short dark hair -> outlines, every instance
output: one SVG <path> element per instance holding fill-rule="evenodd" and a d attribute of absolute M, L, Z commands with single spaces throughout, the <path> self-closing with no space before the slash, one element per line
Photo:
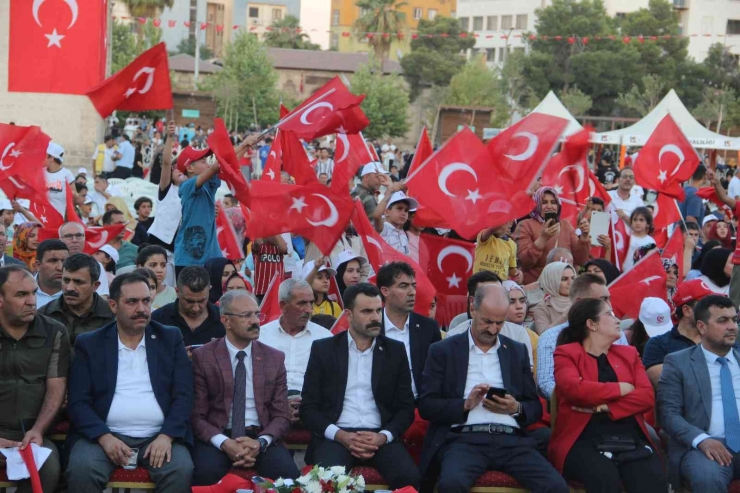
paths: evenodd
<path fill-rule="evenodd" d="M 696 169 L 693 175 L 692 176 L 692 180 L 695 181 L 703 180 L 705 177 L 707 172 L 707 168 L 702 164 L 700 164 Z"/>
<path fill-rule="evenodd" d="M 99 174 L 95 176 L 94 179 L 99 179 L 107 182 L 108 180 L 108 179 L 105 175 Z"/>
<path fill-rule="evenodd" d="M 148 290 L 148 283 L 145 277 L 137 273 L 130 272 L 116 276 L 113 280 L 110 286 L 110 299 L 117 301 L 119 300 L 123 286 L 140 282 L 146 284 Z"/>
<path fill-rule="evenodd" d="M 484 283 L 491 282 L 497 282 L 501 283 L 502 279 L 496 274 L 490 271 L 483 270 L 476 273 L 469 277 L 467 283 L 468 296 L 471 297 L 475 296 L 475 292 L 476 292 L 479 285 Z"/>
<path fill-rule="evenodd" d="M 647 231 L 649 235 L 653 234 L 654 230 L 654 223 L 653 214 L 648 207 L 638 207 L 633 210 L 630 216 L 630 228 L 631 224 L 635 217 L 642 215 L 645 219 L 647 224 Z"/>
<path fill-rule="evenodd" d="M 118 214 L 123 215 L 125 214 L 121 211 L 117 209 L 112 209 L 107 211 L 106 211 L 103 216 L 102 221 L 104 225 L 110 225 L 112 221 L 112 216 Z"/>
<path fill-rule="evenodd" d="M 587 272 L 584 272 L 573 280 L 570 290 L 570 299 L 574 300 L 578 298 L 582 298 L 585 291 L 589 290 L 592 285 L 606 286 L 606 281 L 601 277 L 595 274 Z"/>
<path fill-rule="evenodd" d="M 407 275 L 411 277 L 416 277 L 415 271 L 413 269 L 408 263 L 400 261 L 395 261 L 382 266 L 377 273 L 376 278 L 376 284 L 379 289 L 383 287 L 391 287 L 399 276 L 403 275 Z"/>
<path fill-rule="evenodd" d="M 83 190 L 89 190 L 86 184 L 79 183 L 75 183 L 75 187 L 78 194 L 79 193 Z"/>
<path fill-rule="evenodd" d="M 15 272 L 20 272 L 27 276 L 33 276 L 26 266 L 16 265 L 7 265 L 0 268 L 0 292 L 1 292 L 10 275 Z"/>
<path fill-rule="evenodd" d="M 686 221 L 685 224 L 685 229 L 684 227 L 684 223 L 678 224 L 681 228 L 681 230 L 685 232 L 689 230 L 700 231 L 701 231 L 701 228 L 699 224 L 693 221 Z"/>
<path fill-rule="evenodd" d="M 68 252 L 70 250 L 65 243 L 58 239 L 49 239 L 43 241 L 38 245 L 37 249 L 36 260 L 42 262 L 46 252 L 63 250 Z"/>
<path fill-rule="evenodd" d="M 588 335 L 589 330 L 586 324 L 588 320 L 596 320 L 603 308 L 608 306 L 605 302 L 600 299 L 592 298 L 586 298 L 580 300 L 573 304 L 568 313 L 568 326 L 561 331 L 557 339 L 557 346 L 576 342 L 582 343 Z"/>
<path fill-rule="evenodd" d="M 138 254 L 135 261 L 137 266 L 144 266 L 148 259 L 155 255 L 163 255 L 166 261 L 167 259 L 167 251 L 162 247 L 158 245 L 148 245 L 138 251 Z"/>
<path fill-rule="evenodd" d="M 106 142 L 110 140 L 115 140 L 115 137 L 111 134 L 107 134 L 104 139 Z"/>
<path fill-rule="evenodd" d="M 139 208 L 143 203 L 148 203 L 153 206 L 153 203 L 151 199 L 147 197 L 140 197 L 135 201 L 134 206 L 134 208 L 137 212 Z"/>
<path fill-rule="evenodd" d="M 158 288 L 159 284 L 156 275 L 151 269 L 145 267 L 141 267 L 134 270 L 132 272 L 154 281 L 156 287 L 157 285 Z"/>
<path fill-rule="evenodd" d="M 618 171 L 618 178 L 621 178 L 624 171 L 629 170 L 633 172 L 634 174 L 634 170 L 629 166 L 627 166 Z"/>
<path fill-rule="evenodd" d="M 676 307 L 675 314 L 677 321 L 684 319 L 683 308 L 685 306 L 692 308 L 693 310 L 698 302 L 697 300 L 692 300 L 688 302 Z"/>
<path fill-rule="evenodd" d="M 311 317 L 310 321 L 327 329 L 330 330 L 333 326 L 337 319 L 331 315 L 327 314 L 316 314 Z"/>
<path fill-rule="evenodd" d="M 185 287 L 196 293 L 200 293 L 211 285 L 210 277 L 207 270 L 201 266 L 188 266 L 182 270 L 177 279 L 177 286 L 178 290 L 182 290 Z"/>
<path fill-rule="evenodd" d="M 595 205 L 599 205 L 603 207 L 601 208 L 605 207 L 605 205 L 604 200 L 599 197 L 591 197 L 592 204 Z"/>
<path fill-rule="evenodd" d="M 79 253 L 68 256 L 64 261 L 63 269 L 71 272 L 75 272 L 87 268 L 90 274 L 91 282 L 95 282 L 99 279 L 100 273 L 100 264 L 90 255 L 83 253 Z"/>
<path fill-rule="evenodd" d="M 709 321 L 710 315 L 710 307 L 727 308 L 735 307 L 734 303 L 729 297 L 720 295 L 708 295 L 698 301 L 694 308 L 694 314 L 695 324 L 699 321 L 706 323 Z"/>
<path fill-rule="evenodd" d="M 368 283 L 359 283 L 347 287 L 343 295 L 343 303 L 345 308 L 349 310 L 353 310 L 356 299 L 360 294 L 370 297 L 376 297 L 381 295 L 379 288 L 372 284 Z"/>

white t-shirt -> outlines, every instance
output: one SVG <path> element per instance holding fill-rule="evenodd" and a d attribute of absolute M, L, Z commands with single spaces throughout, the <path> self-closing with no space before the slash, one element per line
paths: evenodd
<path fill-rule="evenodd" d="M 644 246 L 656 243 L 654 239 L 649 235 L 641 238 L 631 235 L 630 238 L 630 243 L 624 263 L 623 268 L 623 272 L 627 272 L 633 267 L 635 263 L 633 259 L 634 253 L 640 248 Z"/>
<path fill-rule="evenodd" d="M 740 195 L 740 178 L 736 176 L 733 176 L 729 183 L 728 188 L 728 195 L 733 199 Z"/>
<path fill-rule="evenodd" d="M 618 190 L 613 190 L 608 192 L 612 200 L 609 206 L 608 210 L 622 210 L 629 216 L 638 207 L 643 207 L 645 204 L 641 197 L 631 193 L 627 201 L 618 196 Z"/>
<path fill-rule="evenodd" d="M 70 184 L 74 182 L 74 176 L 70 170 L 62 167 L 60 170 L 52 173 L 45 169 L 44 171 L 49 200 L 51 204 L 64 218 L 66 209 L 66 187 Z"/>

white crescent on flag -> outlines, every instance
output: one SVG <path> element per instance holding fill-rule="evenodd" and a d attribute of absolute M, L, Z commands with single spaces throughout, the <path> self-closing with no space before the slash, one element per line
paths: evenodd
<path fill-rule="evenodd" d="M 523 153 L 516 155 L 505 154 L 503 155 L 514 161 L 524 161 L 532 157 L 536 151 L 539 141 L 538 136 L 529 132 L 518 132 L 513 135 L 512 140 L 518 137 L 523 137 L 528 139 L 528 143 L 527 147 Z"/>
<path fill-rule="evenodd" d="M 315 222 L 308 219 L 305 220 L 310 224 L 314 226 L 322 226 L 331 227 L 335 226 L 338 221 L 339 216 L 335 205 L 325 196 L 322 194 L 314 193 L 310 195 L 320 198 L 325 201 L 330 210 L 329 216 L 324 220 Z"/>
<path fill-rule="evenodd" d="M 445 166 L 440 173 L 438 177 L 438 186 L 442 192 L 451 197 L 455 197 L 457 196 L 448 190 L 447 183 L 448 178 L 454 173 L 458 171 L 463 171 L 468 173 L 473 176 L 477 185 L 478 179 L 477 174 L 473 168 L 467 164 L 458 162 L 454 162 Z"/>

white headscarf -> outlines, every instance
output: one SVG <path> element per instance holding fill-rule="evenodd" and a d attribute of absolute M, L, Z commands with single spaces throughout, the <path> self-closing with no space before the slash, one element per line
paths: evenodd
<path fill-rule="evenodd" d="M 565 269 L 569 268 L 576 272 L 572 265 L 564 262 L 554 262 L 545 266 L 538 280 L 541 287 L 546 294 L 545 300 L 549 300 L 556 312 L 562 315 L 567 313 L 571 305 L 571 301 L 569 296 L 562 296 L 559 291 L 562 276 Z"/>

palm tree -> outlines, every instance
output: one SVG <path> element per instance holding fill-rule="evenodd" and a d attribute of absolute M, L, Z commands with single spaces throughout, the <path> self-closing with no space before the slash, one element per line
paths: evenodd
<path fill-rule="evenodd" d="M 287 15 L 282 19 L 273 22 L 269 29 L 264 35 L 264 41 L 267 46 L 279 48 L 314 50 L 320 50 L 320 45 L 311 43 L 308 35 L 301 31 L 298 18 L 291 15 Z"/>
<path fill-rule="evenodd" d="M 123 2 L 127 7 L 129 12 L 132 17 L 138 17 L 153 18 L 158 13 L 166 7 L 172 7 L 175 0 L 123 0 Z"/>
<path fill-rule="evenodd" d="M 405 27 L 406 16 L 400 9 L 406 6 L 408 2 L 395 0 L 357 0 L 356 5 L 361 8 L 363 13 L 354 23 L 355 34 L 359 40 L 366 37 L 367 33 L 373 33 L 368 42 L 374 49 L 376 56 L 381 63 L 387 59 L 390 51 L 393 36 L 397 35 Z"/>

